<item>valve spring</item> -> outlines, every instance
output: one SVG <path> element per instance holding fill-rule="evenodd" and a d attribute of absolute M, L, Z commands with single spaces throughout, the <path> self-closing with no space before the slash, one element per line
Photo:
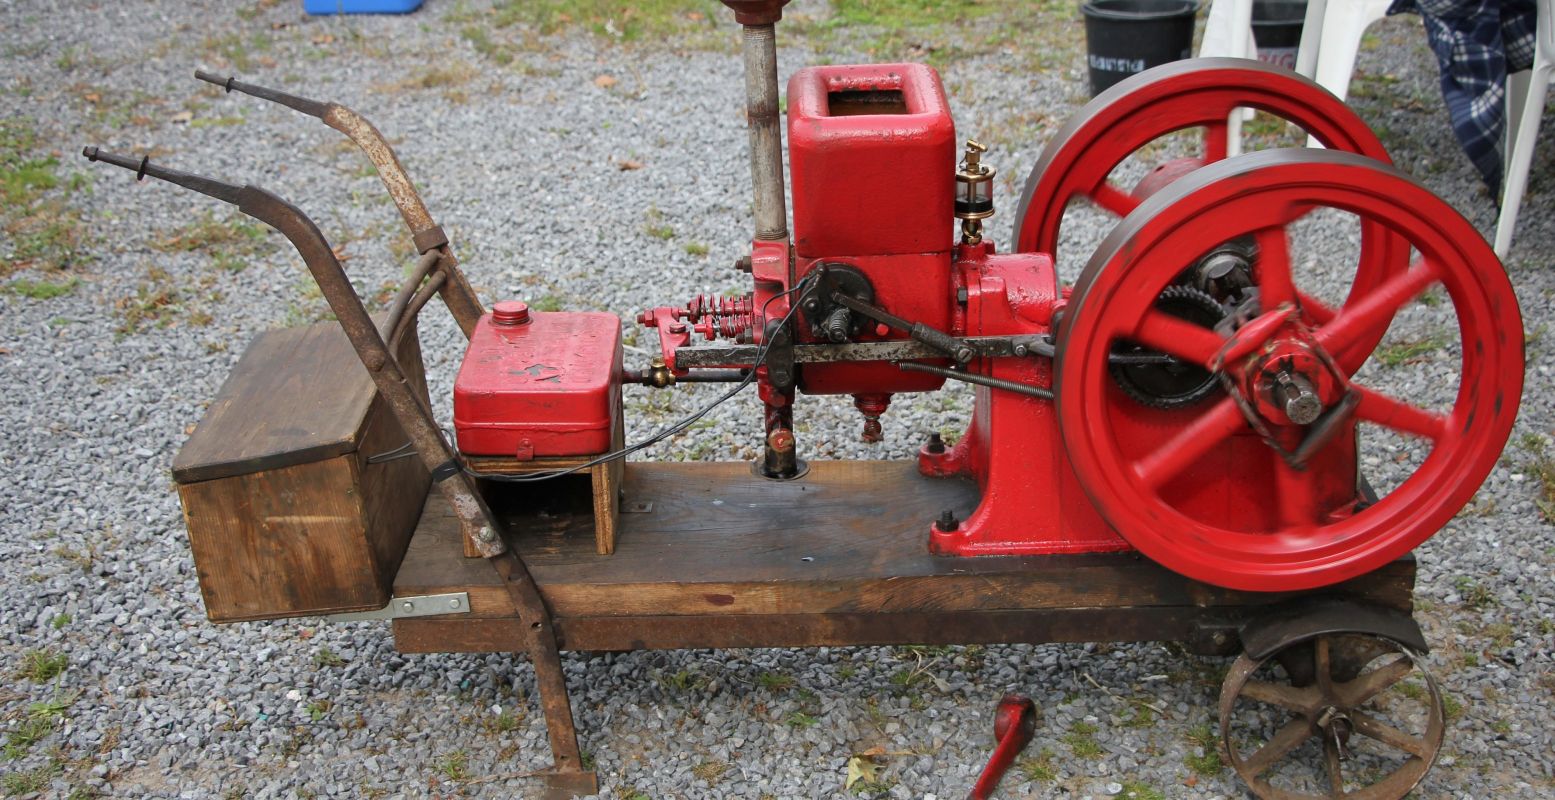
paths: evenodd
<path fill-rule="evenodd" d="M 751 294 L 735 297 L 726 297 L 704 294 L 696 297 L 688 303 L 685 310 L 676 315 L 693 323 L 710 341 L 720 336 L 732 339 L 752 330 L 754 326 L 754 304 Z"/>

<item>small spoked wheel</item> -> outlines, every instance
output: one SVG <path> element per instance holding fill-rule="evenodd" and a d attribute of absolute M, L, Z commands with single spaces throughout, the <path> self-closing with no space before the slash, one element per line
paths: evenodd
<path fill-rule="evenodd" d="M 1260 660 L 1243 655 L 1232 666 L 1223 685 L 1219 706 L 1223 752 L 1231 765 L 1257 796 L 1266 800 L 1346 799 L 1351 800 L 1399 800 L 1419 783 L 1431 767 L 1441 747 L 1445 730 L 1444 704 L 1435 680 L 1422 664 L 1420 656 L 1397 642 L 1367 634 L 1324 634 L 1293 644 Z"/>
<path fill-rule="evenodd" d="M 1122 537 L 1149 558 L 1183 575 L 1220 586 L 1257 592 L 1316 589 L 1369 572 L 1410 551 L 1436 532 L 1466 504 L 1495 464 L 1509 435 L 1521 394 L 1523 367 L 1522 323 L 1515 295 L 1502 267 L 1478 232 L 1446 203 L 1394 168 L 1351 154 L 1305 149 L 1258 152 L 1195 170 L 1154 195 L 1110 233 L 1080 276 L 1060 327 L 1055 363 L 1059 425 L 1071 463 L 1095 507 Z M 1420 257 L 1409 268 L 1368 287 L 1350 285 L 1341 302 L 1324 303 L 1301 289 L 1295 264 L 1321 260 L 1322 248 L 1297 257 L 1294 229 L 1316 212 L 1340 212 L 1386 228 L 1406 241 Z M 1158 306 L 1162 295 L 1181 283 L 1189 265 L 1231 240 L 1255 240 L 1262 251 L 1239 304 L 1219 323 L 1208 327 Z M 1132 343 L 1214 374 L 1221 386 L 1202 400 L 1169 409 L 1150 408 L 1116 386 L 1118 345 Z M 1362 362 L 1393 328 L 1416 324 L 1427 311 L 1433 371 L 1415 383 L 1393 380 L 1388 370 L 1419 355 L 1419 340 L 1377 359 L 1385 366 L 1356 372 L 1343 354 Z M 1418 461 L 1387 460 L 1377 497 L 1362 489 L 1356 459 L 1363 431 Z"/>

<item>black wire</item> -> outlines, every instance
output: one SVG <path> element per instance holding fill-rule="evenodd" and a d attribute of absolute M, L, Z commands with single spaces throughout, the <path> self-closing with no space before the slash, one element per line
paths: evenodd
<path fill-rule="evenodd" d="M 478 472 L 462 464 L 463 470 L 469 475 L 481 479 L 512 483 L 535 482 L 558 478 L 607 462 L 620 459 L 679 434 L 747 387 L 755 380 L 757 369 L 765 363 L 769 353 L 770 340 L 764 340 L 753 365 L 742 380 L 722 395 L 695 413 L 642 441 L 603 455 L 570 468 L 546 472 L 523 474 Z M 757 319 L 765 319 L 767 309 L 771 302 L 800 291 L 819 276 L 818 272 L 807 276 L 792 288 L 773 296 L 764 302 Z M 780 327 L 788 325 L 797 312 L 798 304 L 792 304 L 780 323 Z"/>

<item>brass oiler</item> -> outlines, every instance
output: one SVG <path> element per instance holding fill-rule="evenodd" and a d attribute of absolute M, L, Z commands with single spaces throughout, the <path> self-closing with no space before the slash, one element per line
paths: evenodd
<path fill-rule="evenodd" d="M 995 213 L 992 197 L 993 179 L 996 173 L 994 168 L 981 163 L 981 154 L 987 151 L 987 147 L 975 140 L 967 140 L 964 156 L 956 174 L 957 190 L 954 202 L 954 216 L 962 221 L 962 243 L 970 245 L 980 243 L 982 239 L 982 221 Z"/>

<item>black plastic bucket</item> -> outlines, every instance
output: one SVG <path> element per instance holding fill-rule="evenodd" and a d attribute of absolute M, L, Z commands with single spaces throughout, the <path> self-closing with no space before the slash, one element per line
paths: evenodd
<path fill-rule="evenodd" d="M 1307 6 L 1306 0 L 1255 0 L 1252 11 L 1252 26 L 1259 60 L 1272 65 L 1294 70 Z"/>
<path fill-rule="evenodd" d="M 1089 73 L 1093 97 L 1127 77 L 1155 66 L 1190 57 L 1198 2 L 1194 0 L 1085 0 L 1081 7 L 1086 26 Z"/>

